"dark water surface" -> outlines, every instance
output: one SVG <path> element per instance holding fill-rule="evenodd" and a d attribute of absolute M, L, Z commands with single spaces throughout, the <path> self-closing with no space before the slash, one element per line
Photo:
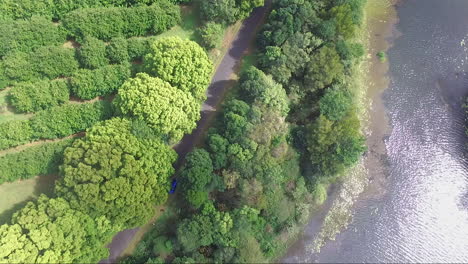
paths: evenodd
<path fill-rule="evenodd" d="M 456 262 L 468 263 L 468 166 L 466 154 L 466 138 L 463 127 L 464 119 L 460 106 L 461 97 L 468 94 L 468 47 L 468 0 L 402 0 L 397 9 L 399 21 L 395 28 L 401 33 L 388 53 L 390 84 L 383 97 L 390 126 L 387 136 L 383 138 L 387 153 L 382 175 L 368 175 L 383 178 L 385 183 L 380 193 L 371 195 L 364 193 L 354 209 L 352 223 L 333 241 L 328 242 L 318 254 L 311 255 L 307 249 L 286 257 L 285 261 L 292 262 Z"/>

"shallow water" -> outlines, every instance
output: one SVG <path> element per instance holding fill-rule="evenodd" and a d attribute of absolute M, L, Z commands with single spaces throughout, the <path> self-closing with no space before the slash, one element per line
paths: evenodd
<path fill-rule="evenodd" d="M 463 127 L 464 117 L 460 107 L 461 97 L 468 94 L 468 42 L 468 0 L 402 0 L 397 8 L 399 20 L 396 26 L 395 39 L 388 53 L 389 67 L 389 86 L 382 95 L 390 129 L 379 139 L 384 143 L 385 153 L 380 157 L 381 162 L 367 163 L 371 184 L 354 206 L 352 223 L 332 241 L 327 242 L 319 253 L 311 253 L 306 247 L 312 243 L 314 234 L 306 234 L 301 243 L 304 248 L 292 250 L 283 261 L 292 262 L 464 262 L 468 262 L 468 158 L 466 154 L 466 138 Z"/>

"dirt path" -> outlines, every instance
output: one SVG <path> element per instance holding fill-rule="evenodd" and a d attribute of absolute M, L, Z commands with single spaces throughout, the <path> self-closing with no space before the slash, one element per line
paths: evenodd
<path fill-rule="evenodd" d="M 219 65 L 215 74 L 207 91 L 207 99 L 202 106 L 201 117 L 197 124 L 197 128 L 190 135 L 186 135 L 179 144 L 174 147 L 179 156 L 175 169 L 179 168 L 187 153 L 189 152 L 199 143 L 214 117 L 226 93 L 237 81 L 233 78 L 240 68 L 242 57 L 246 55 L 255 38 L 256 33 L 263 21 L 268 9 L 267 4 L 263 7 L 257 9 L 243 23 L 236 37 L 230 46 L 229 50 Z M 138 232 L 140 228 L 135 228 L 119 232 L 108 246 L 110 250 L 110 254 L 109 258 L 101 261 L 100 263 L 115 263 L 132 241 L 134 237 Z"/>

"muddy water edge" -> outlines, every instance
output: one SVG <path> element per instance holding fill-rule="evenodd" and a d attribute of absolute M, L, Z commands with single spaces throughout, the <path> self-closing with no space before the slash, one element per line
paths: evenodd
<path fill-rule="evenodd" d="M 354 76 L 360 76 L 354 80 L 357 97 L 357 103 L 360 107 L 359 114 L 364 133 L 367 139 L 368 152 L 364 156 L 359 164 L 347 172 L 341 185 L 329 191 L 330 196 L 323 208 L 312 218 L 297 242 L 292 245 L 284 257 L 279 261 L 288 263 L 307 262 L 316 262 L 321 249 L 327 241 L 334 240 L 337 234 L 348 225 L 351 220 L 353 207 L 360 194 L 368 196 L 378 196 L 385 191 L 386 178 L 387 172 L 385 171 L 387 160 L 385 143 L 383 139 L 389 135 L 389 125 L 382 97 L 383 92 L 389 85 L 388 69 L 389 65 L 387 60 L 382 61 L 375 55 L 381 51 L 386 52 L 391 46 L 394 38 L 399 35 L 394 26 L 398 21 L 395 6 L 399 0 L 368 0 L 365 12 L 365 25 L 360 35 L 360 42 L 367 47 L 367 55 L 365 59 L 357 69 Z"/>

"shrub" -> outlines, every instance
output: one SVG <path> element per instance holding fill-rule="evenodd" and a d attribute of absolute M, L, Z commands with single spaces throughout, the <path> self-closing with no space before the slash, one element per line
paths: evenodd
<path fill-rule="evenodd" d="M 67 14 L 62 21 L 63 27 L 67 30 L 70 35 L 75 37 L 79 40 L 83 39 L 85 36 L 89 36 L 108 41 L 116 37 L 123 37 L 142 36 L 151 33 L 158 34 L 174 26 L 181 21 L 179 7 L 165 0 L 161 0 L 151 6 L 141 6 L 129 8 L 122 7 L 102 8 L 92 8 L 75 10 Z"/>
<path fill-rule="evenodd" d="M 43 17 L 32 17 L 30 20 L 0 21 L 0 44 L 0 57 L 7 55 L 10 52 L 15 51 L 30 52 L 42 46 L 55 45 L 62 44 L 65 40 L 65 36 L 62 31 L 60 31 L 58 27 L 54 25 L 47 19 Z"/>
<path fill-rule="evenodd" d="M 127 40 L 128 44 L 128 53 L 131 60 L 135 60 L 142 59 L 146 54 L 150 53 L 150 44 L 156 40 L 155 37 L 148 37 L 146 38 L 131 38 Z"/>
<path fill-rule="evenodd" d="M 74 139 L 69 139 L 58 142 L 45 143 L 41 145 L 30 147 L 22 151 L 10 154 L 0 157 L 0 184 L 7 182 L 11 182 L 20 179 L 26 179 L 41 175 L 46 175 L 58 173 L 59 164 L 61 166 L 63 153 L 66 147 L 70 146 Z"/>
<path fill-rule="evenodd" d="M 198 34 L 200 35 L 203 44 L 207 49 L 211 49 L 215 47 L 218 43 L 219 44 L 223 36 L 223 25 L 212 22 L 207 22 L 203 27 L 199 28 Z"/>
<path fill-rule="evenodd" d="M 46 81 L 20 83 L 12 88 L 10 92 L 10 101 L 17 111 L 22 112 L 35 112 L 41 110 L 47 109 L 51 107 L 63 104 L 69 100 L 69 93 L 68 80 L 60 80 Z"/>
<path fill-rule="evenodd" d="M 117 90 L 124 82 L 124 81 L 130 77 L 130 71 L 128 65 L 110 65 L 94 70 L 82 69 L 74 73 L 71 79 L 71 89 L 74 95 L 75 95 L 82 99 L 86 100 L 94 98 L 98 96 L 103 96 L 111 93 Z"/>
<path fill-rule="evenodd" d="M 33 133 L 28 120 L 23 120 L 21 121 L 12 121 L 0 124 L 0 149 L 5 149 L 27 143 L 31 140 Z"/>
<path fill-rule="evenodd" d="M 112 116 L 111 106 L 109 102 L 102 101 L 94 103 L 74 104 L 70 104 L 54 107 L 46 111 L 38 112 L 30 121 L 33 132 L 33 138 L 38 139 L 53 139 L 70 135 L 83 131 L 100 121 L 108 119 Z"/>
<path fill-rule="evenodd" d="M 109 61 L 106 56 L 106 44 L 102 41 L 92 37 L 86 37 L 83 42 L 81 47 L 79 49 L 79 58 L 81 66 L 85 68 L 94 69 L 107 65 Z"/>
<path fill-rule="evenodd" d="M 78 63 L 75 58 L 75 50 L 73 49 L 56 46 L 48 46 L 44 47 L 40 47 L 34 52 L 29 53 L 19 52 L 12 53 L 5 57 L 3 61 L 5 79 L 6 78 L 10 84 L 23 81 L 33 81 L 43 79 L 53 79 L 59 77 L 69 76 L 78 69 Z"/>
<path fill-rule="evenodd" d="M 119 64 L 128 62 L 130 59 L 128 51 L 128 43 L 126 39 L 121 37 L 119 37 L 111 40 L 110 44 L 106 47 L 106 54 L 111 63 L 115 63 Z"/>

